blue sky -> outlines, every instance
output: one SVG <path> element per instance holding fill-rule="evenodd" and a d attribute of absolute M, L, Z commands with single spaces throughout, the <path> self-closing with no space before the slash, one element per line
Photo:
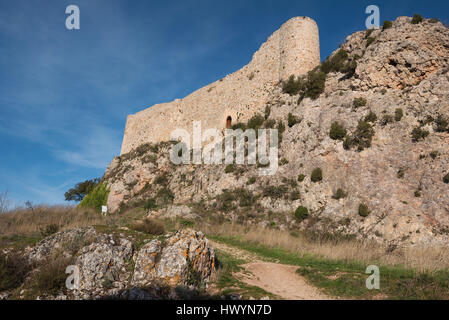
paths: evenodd
<path fill-rule="evenodd" d="M 126 116 L 158 103 L 184 97 L 193 91 L 239 69 L 250 61 L 252 55 L 266 39 L 288 19 L 295 16 L 310 16 L 316 20 L 320 30 L 321 52 L 322 59 L 329 55 L 351 33 L 364 29 L 365 9 L 370 3 L 380 6 L 382 21 L 417 12 L 426 17 L 436 17 L 448 23 L 449 1 L 313 1 L 251 0 L 229 1 L 73 0 L 0 0 L 0 150 L 0 191 L 8 190 L 13 204 L 19 205 L 28 200 L 37 203 L 55 204 L 64 202 L 64 192 L 76 183 L 89 178 L 101 177 L 107 165 L 120 151 Z M 65 28 L 65 8 L 72 3 L 80 7 L 81 14 L 81 30 L 69 31 Z"/>

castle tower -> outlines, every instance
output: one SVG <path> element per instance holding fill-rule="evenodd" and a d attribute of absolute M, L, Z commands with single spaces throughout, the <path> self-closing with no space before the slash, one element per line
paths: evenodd
<path fill-rule="evenodd" d="M 176 129 L 185 129 L 191 133 L 193 121 L 201 121 L 203 130 L 211 128 L 224 129 L 232 124 L 239 122 L 245 122 L 255 114 L 264 110 L 269 94 L 278 84 L 280 80 L 286 80 L 291 75 L 303 75 L 320 64 L 319 34 L 317 25 L 313 19 L 306 17 L 295 17 L 283 24 L 280 29 L 273 33 L 254 55 L 250 63 L 241 69 L 220 80 L 198 90 L 183 99 L 178 99 L 172 102 L 155 105 L 133 115 L 128 116 L 122 145 L 121 154 L 127 153 L 144 143 L 155 143 L 169 140 L 171 132 Z"/>
<path fill-rule="evenodd" d="M 280 43 L 279 47 L 280 55 L 279 80 L 287 80 L 292 74 L 297 75 L 304 74 L 320 64 L 320 57 L 319 34 L 317 23 L 312 19 L 307 17 L 295 17 L 286 22 L 279 30 Z"/>

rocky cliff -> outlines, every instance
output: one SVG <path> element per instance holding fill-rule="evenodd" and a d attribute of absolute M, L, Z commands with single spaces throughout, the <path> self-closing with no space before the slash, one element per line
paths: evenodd
<path fill-rule="evenodd" d="M 284 229 L 303 230 L 352 236 L 394 243 L 422 244 L 447 243 L 449 239 L 449 74 L 449 29 L 436 20 L 428 20 L 414 25 L 409 17 L 399 17 L 392 23 L 392 27 L 379 30 L 355 32 L 316 70 L 325 81 L 315 94 L 307 94 L 300 80 L 291 79 L 292 91 L 284 82 L 270 91 L 265 113 L 255 120 L 261 120 L 260 127 L 276 127 L 283 131 L 279 154 L 281 165 L 276 175 L 267 177 L 259 176 L 257 166 L 173 165 L 169 159 L 170 143 L 145 144 L 128 153 L 114 159 L 105 172 L 104 178 L 111 190 L 108 203 L 110 209 L 117 211 L 136 206 L 145 206 L 151 215 L 167 216 L 214 217 L 217 221 L 233 220 L 243 224 L 257 224 Z M 309 73 L 309 83 L 314 76 Z"/>

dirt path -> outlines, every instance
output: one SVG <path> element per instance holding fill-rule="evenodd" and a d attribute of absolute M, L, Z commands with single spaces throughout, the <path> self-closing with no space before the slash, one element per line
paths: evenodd
<path fill-rule="evenodd" d="M 256 286 L 281 298 L 287 300 L 330 300 L 332 298 L 322 293 L 316 288 L 310 285 L 300 276 L 295 272 L 299 267 L 276 263 L 260 261 L 260 257 L 244 250 L 213 241 L 213 246 L 218 249 L 237 258 L 252 262 L 243 265 L 241 266 L 245 269 L 234 275 L 241 281 L 252 286 Z"/>

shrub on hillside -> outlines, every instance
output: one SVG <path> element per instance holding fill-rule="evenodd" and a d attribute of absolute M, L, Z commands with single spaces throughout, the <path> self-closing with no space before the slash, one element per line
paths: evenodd
<path fill-rule="evenodd" d="M 157 192 L 156 199 L 157 204 L 162 206 L 173 203 L 175 196 L 171 190 L 165 187 L 161 189 Z"/>
<path fill-rule="evenodd" d="M 393 25 L 391 21 L 386 20 L 385 22 L 384 20 L 383 27 L 383 31 L 391 28 Z"/>
<path fill-rule="evenodd" d="M 339 72 L 344 73 L 347 71 L 347 67 L 348 59 L 349 58 L 348 54 L 345 50 L 341 49 L 332 57 L 330 59 L 329 57 L 325 60 L 321 66 L 321 71 L 322 71 L 327 74 L 333 72 Z"/>
<path fill-rule="evenodd" d="M 301 222 L 308 218 L 309 216 L 309 214 L 308 209 L 302 206 L 299 206 L 295 211 L 294 215 L 296 220 L 299 222 Z"/>
<path fill-rule="evenodd" d="M 318 182 L 322 181 L 323 177 L 322 173 L 322 169 L 320 168 L 315 168 L 312 172 L 311 177 L 311 181 L 315 183 Z"/>
<path fill-rule="evenodd" d="M 281 185 L 279 186 L 268 186 L 263 189 L 262 193 L 263 197 L 269 197 L 273 199 L 278 199 L 282 198 L 287 191 L 288 191 L 286 186 L 285 185 Z"/>
<path fill-rule="evenodd" d="M 418 24 L 422 22 L 423 21 L 423 17 L 422 16 L 418 14 L 414 14 L 413 18 L 412 19 L 412 24 Z"/>
<path fill-rule="evenodd" d="M 310 98 L 315 101 L 324 91 L 325 87 L 326 75 L 324 72 L 317 70 L 313 70 L 308 73 L 307 78 L 306 88 L 303 97 Z"/>
<path fill-rule="evenodd" d="M 268 104 L 265 108 L 264 112 L 264 116 L 266 120 L 268 119 L 271 113 L 271 108 Z"/>
<path fill-rule="evenodd" d="M 374 130 L 370 123 L 363 121 L 359 121 L 358 125 L 355 132 L 351 136 L 347 136 L 345 140 L 343 145 L 346 150 L 348 150 L 356 146 L 358 151 L 362 151 L 366 148 L 371 147 L 372 138 L 374 135 Z"/>
<path fill-rule="evenodd" d="M 291 113 L 289 113 L 288 116 L 288 126 L 291 128 L 295 125 L 301 122 L 300 121 L 296 116 L 295 116 Z"/>
<path fill-rule="evenodd" d="M 401 120 L 403 117 L 403 110 L 401 108 L 397 108 L 395 111 L 395 121 L 397 122 L 401 121 Z"/>
<path fill-rule="evenodd" d="M 449 184 L 449 173 L 447 174 L 443 177 L 443 182 L 447 184 Z"/>
<path fill-rule="evenodd" d="M 109 190 L 106 184 L 102 183 L 98 185 L 87 195 L 86 195 L 79 205 L 81 207 L 92 208 L 96 210 L 97 212 L 101 212 L 101 207 L 107 203 L 107 199 L 109 194 Z"/>
<path fill-rule="evenodd" d="M 363 203 L 360 203 L 358 211 L 359 215 L 363 217 L 367 217 L 370 213 L 370 211 L 367 205 Z"/>
<path fill-rule="evenodd" d="M 434 121 L 435 125 L 436 125 L 436 129 L 434 129 L 438 132 L 444 132 L 448 130 L 449 126 L 448 120 L 442 115 L 440 113 Z"/>
<path fill-rule="evenodd" d="M 340 188 L 338 189 L 337 190 L 332 197 L 334 199 L 338 200 L 346 197 L 347 195 L 344 191 L 344 190 Z"/>
<path fill-rule="evenodd" d="M 298 180 L 299 182 L 303 182 L 305 178 L 305 175 L 303 174 L 299 174 L 298 176 Z"/>
<path fill-rule="evenodd" d="M 380 123 L 381 123 L 382 126 L 385 126 L 391 123 L 393 123 L 393 116 L 387 114 L 383 116 Z"/>
<path fill-rule="evenodd" d="M 365 98 L 361 97 L 357 98 L 355 98 L 353 102 L 353 105 L 354 109 L 358 109 L 360 107 L 366 106 L 367 102 L 367 100 Z"/>
<path fill-rule="evenodd" d="M 370 111 L 369 113 L 364 119 L 365 122 L 369 122 L 373 123 L 377 121 L 377 116 L 374 112 Z"/>
<path fill-rule="evenodd" d="M 336 140 L 343 140 L 347 133 L 347 131 L 344 126 L 339 123 L 336 121 L 334 122 L 333 122 L 330 129 L 330 133 L 329 135 L 331 139 Z"/>
<path fill-rule="evenodd" d="M 415 128 L 414 128 L 411 134 L 413 143 L 414 142 L 419 142 L 420 140 L 424 140 L 430 133 L 428 132 L 430 131 L 424 130 L 420 127 L 417 127 Z"/>
<path fill-rule="evenodd" d="M 367 40 L 366 47 L 369 47 L 375 40 L 375 38 L 373 37 L 369 37 Z"/>
<path fill-rule="evenodd" d="M 252 129 L 256 130 L 262 127 L 263 124 L 265 120 L 263 116 L 258 114 L 257 114 L 248 120 L 247 127 L 248 129 Z"/>
<path fill-rule="evenodd" d="M 304 82 L 303 78 L 299 77 L 296 79 L 294 75 L 291 75 L 288 80 L 282 83 L 282 89 L 283 93 L 286 93 L 290 95 L 295 95 L 299 93 L 304 89 Z"/>

